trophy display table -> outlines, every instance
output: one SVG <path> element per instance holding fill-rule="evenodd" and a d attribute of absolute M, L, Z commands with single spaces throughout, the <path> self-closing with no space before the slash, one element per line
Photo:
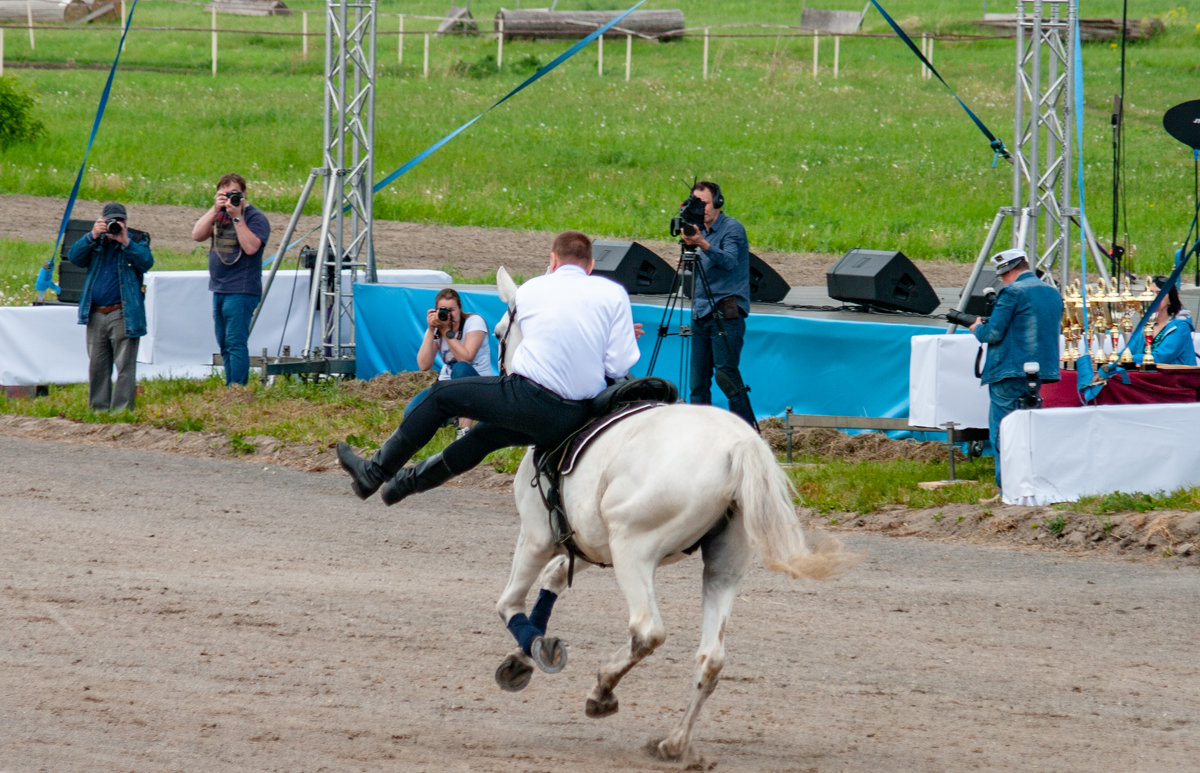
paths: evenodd
<path fill-rule="evenodd" d="M 1120 376 L 1111 378 L 1092 401 L 1091 405 L 1116 405 L 1186 403 L 1200 402 L 1200 367 L 1162 366 L 1159 370 L 1146 372 L 1128 371 L 1130 383 L 1126 384 Z M 1082 405 L 1077 389 L 1076 371 L 1062 370 L 1062 381 L 1043 384 L 1041 391 L 1044 407 L 1078 407 Z"/>
<path fill-rule="evenodd" d="M 1014 411 L 1001 424 L 1001 452 L 1003 476 L 1003 502 L 1017 505 L 1044 505 L 1114 492 L 1153 493 L 1200 485 L 1200 457 L 1195 438 L 1200 435 L 1200 404 L 1156 404 L 1091 406 Z"/>

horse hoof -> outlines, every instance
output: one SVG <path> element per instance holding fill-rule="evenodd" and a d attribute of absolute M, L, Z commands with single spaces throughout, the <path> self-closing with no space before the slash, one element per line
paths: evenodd
<path fill-rule="evenodd" d="M 515 656 L 509 655 L 495 671 L 495 679 L 500 688 L 506 691 L 513 692 L 521 691 L 530 683 L 534 669 Z"/>
<path fill-rule="evenodd" d="M 617 713 L 619 707 L 617 698 L 613 695 L 610 695 L 605 698 L 599 700 L 591 698 L 586 699 L 585 712 L 588 717 L 593 718 L 602 718 Z"/>
<path fill-rule="evenodd" d="M 547 673 L 559 673 L 565 668 L 567 657 L 566 646 L 560 639 L 552 637 L 536 637 L 533 641 L 530 655 L 539 668 Z"/>
<path fill-rule="evenodd" d="M 695 754 L 687 747 L 679 748 L 667 738 L 660 740 L 651 740 L 646 743 L 644 750 L 650 756 L 662 761 L 671 762 L 683 762 L 692 768 L 703 765 L 703 758 Z"/>

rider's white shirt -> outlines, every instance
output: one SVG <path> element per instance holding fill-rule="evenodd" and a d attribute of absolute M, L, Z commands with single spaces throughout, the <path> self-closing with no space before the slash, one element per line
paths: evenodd
<path fill-rule="evenodd" d="M 626 375 L 639 358 L 628 295 L 621 285 L 602 277 L 590 276 L 579 266 L 564 264 L 551 274 L 533 278 L 521 285 L 516 294 L 516 313 L 522 336 L 521 344 L 513 356 L 513 372 L 526 377 L 567 399 L 579 400 L 593 397 L 605 388 L 605 377 L 618 378 Z"/>

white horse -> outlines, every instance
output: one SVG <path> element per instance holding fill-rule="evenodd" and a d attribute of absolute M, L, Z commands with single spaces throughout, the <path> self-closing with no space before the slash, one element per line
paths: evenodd
<path fill-rule="evenodd" d="M 663 760 L 690 760 L 690 741 L 695 721 L 707 697 L 713 692 L 725 660 L 724 637 L 737 587 L 756 551 L 767 567 L 795 578 L 827 579 L 836 576 L 860 561 L 861 555 L 846 553 L 833 537 L 816 538 L 817 549 L 810 548 L 795 512 L 791 485 L 766 443 L 739 416 L 710 406 L 676 404 L 652 408 L 615 423 L 591 444 L 562 483 L 561 498 L 578 549 L 587 561 L 612 566 L 629 608 L 629 642 L 602 666 L 586 703 L 587 716 L 602 718 L 619 710 L 614 688 L 629 670 L 663 643 L 667 635 L 654 594 L 655 567 L 682 559 L 698 546 L 703 560 L 703 625 L 690 701 L 682 718 L 665 738 L 650 743 L 649 750 Z M 496 679 L 507 690 L 520 690 L 530 681 L 534 663 L 551 674 L 562 669 L 567 655 L 563 644 L 544 633 L 554 599 L 567 583 L 567 560 L 551 529 L 548 509 L 534 480 L 537 473 L 531 448 L 520 465 L 514 485 L 521 526 L 509 580 L 497 604 L 498 613 L 521 645 L 498 669 Z M 521 339 L 512 312 L 516 286 L 502 267 L 496 276 L 501 298 L 509 304 L 510 313 L 497 327 L 505 367 Z M 529 618 L 525 614 L 526 597 L 540 573 L 543 591 Z"/>

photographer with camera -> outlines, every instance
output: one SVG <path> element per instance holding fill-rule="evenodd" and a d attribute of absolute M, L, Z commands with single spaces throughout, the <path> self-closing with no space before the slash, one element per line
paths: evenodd
<path fill-rule="evenodd" d="M 991 262 L 1002 284 L 989 318 L 968 318 L 958 312 L 948 318 L 954 323 L 967 326 L 980 342 L 988 344 L 985 363 L 980 376 L 981 382 L 988 386 L 990 399 L 989 430 L 995 454 L 995 477 L 997 486 L 1002 488 L 1000 456 L 1000 423 L 1013 410 L 1038 404 L 1038 398 L 1029 384 L 1059 381 L 1060 341 L 1063 302 L 1058 290 L 1040 280 L 1032 270 L 1023 249 L 1009 249 L 994 255 Z"/>
<path fill-rule="evenodd" d="M 127 227 L 127 213 L 123 205 L 113 202 L 106 204 L 91 230 L 71 246 L 67 258 L 73 264 L 86 269 L 79 303 L 78 322 L 87 326 L 86 340 L 89 360 L 89 405 L 92 411 L 119 411 L 134 409 L 136 395 L 136 365 L 139 340 L 147 331 L 142 279 L 154 262 L 149 246 L 149 236 L 142 232 L 131 232 Z M 112 380 L 114 365 L 116 370 L 115 387 Z"/>
<path fill-rule="evenodd" d="M 739 369 L 750 296 L 748 239 L 743 225 L 722 211 L 725 202 L 719 185 L 708 180 L 694 183 L 691 197 L 681 210 L 681 219 L 695 219 L 682 213 L 690 210 L 689 202 L 703 202 L 703 223 L 682 223 L 679 236 L 686 248 L 693 248 L 699 268 L 693 292 L 691 357 L 689 402 L 696 404 L 711 404 L 711 385 L 715 374 L 719 386 L 728 398 L 729 410 L 756 427 L 755 419 Z"/>
<path fill-rule="evenodd" d="M 444 288 L 435 296 L 435 308 L 427 310 L 425 334 L 417 354 L 417 363 L 421 371 L 430 370 L 439 355 L 443 364 L 437 381 L 493 375 L 488 338 L 488 325 L 481 315 L 463 312 L 460 295 L 453 288 Z M 432 386 L 418 393 L 406 406 L 405 415 L 412 411 L 426 396 Z M 471 419 L 458 419 L 458 437 L 462 437 L 471 426 Z"/>
<path fill-rule="evenodd" d="M 262 260 L 271 227 L 266 216 L 246 199 L 246 182 L 242 176 L 230 172 L 219 179 L 213 205 L 194 225 L 192 237 L 197 242 L 210 241 L 209 260 L 209 289 L 213 294 L 213 317 L 217 341 L 224 366 L 226 384 L 247 384 L 249 371 L 248 337 L 250 321 L 262 295 Z"/>

